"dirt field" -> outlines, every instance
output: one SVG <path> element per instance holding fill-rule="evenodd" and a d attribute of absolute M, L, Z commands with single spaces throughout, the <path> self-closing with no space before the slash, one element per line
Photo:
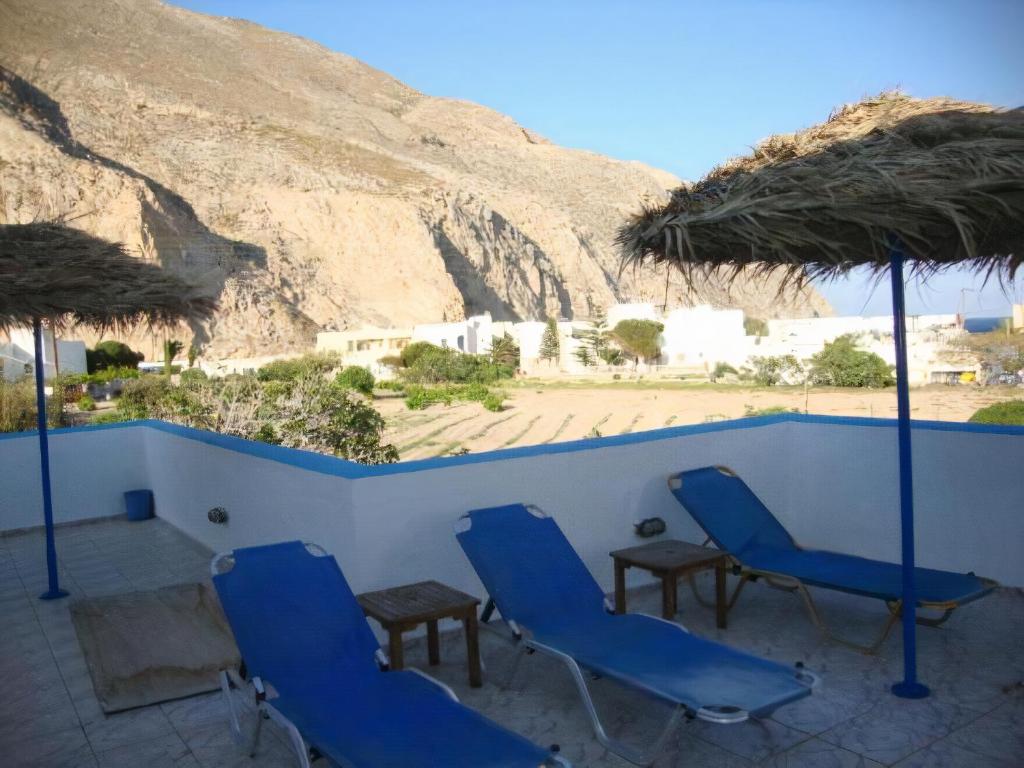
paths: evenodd
<path fill-rule="evenodd" d="M 743 417 L 747 411 L 779 406 L 815 414 L 885 417 L 896 417 L 896 390 L 812 389 L 805 393 L 802 388 L 749 388 L 661 384 L 571 385 L 536 382 L 517 382 L 507 388 L 506 410 L 496 414 L 485 410 L 478 402 L 450 406 L 436 405 L 421 411 L 409 411 L 401 399 L 379 399 L 374 404 L 388 420 L 387 440 L 398 446 L 402 460 L 448 455 L 463 451 L 478 452 L 507 447 L 532 445 L 656 429 L 669 426 Z M 979 408 L 997 401 L 1024 397 L 1021 389 L 934 386 L 911 390 L 911 405 L 914 418 L 964 422 Z"/>

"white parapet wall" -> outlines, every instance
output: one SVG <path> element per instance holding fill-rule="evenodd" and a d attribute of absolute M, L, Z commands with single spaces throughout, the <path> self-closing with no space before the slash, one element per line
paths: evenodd
<path fill-rule="evenodd" d="M 648 516 L 663 517 L 670 536 L 700 542 L 704 536 L 667 490 L 666 478 L 675 471 L 721 463 L 737 471 L 802 544 L 897 562 L 899 543 L 895 427 L 889 420 L 783 415 L 375 467 L 155 422 L 57 431 L 51 437 L 57 522 L 121 513 L 123 491 L 146 486 L 154 490 L 158 515 L 216 551 L 295 538 L 317 542 L 335 554 L 357 592 L 432 577 L 477 594 L 482 590 L 453 537 L 453 524 L 466 510 L 521 501 L 536 504 L 554 516 L 605 590 L 612 587 L 611 550 L 640 542 L 632 523 Z M 914 430 L 917 553 L 919 565 L 980 573 L 1012 586 L 1024 586 L 1024 564 L 1018 549 L 1024 538 L 1024 485 L 1017 474 L 1024 463 L 1024 429 L 919 421 Z M 38 526 L 41 514 L 35 435 L 0 437 L 0 530 Z M 230 514 L 227 525 L 210 524 L 206 513 L 218 505 Z"/>

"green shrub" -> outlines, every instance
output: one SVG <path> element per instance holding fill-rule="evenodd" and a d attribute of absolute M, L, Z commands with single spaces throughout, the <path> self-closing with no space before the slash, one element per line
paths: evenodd
<path fill-rule="evenodd" d="M 753 378 L 756 384 L 760 386 L 774 386 L 782 383 L 786 383 L 789 378 L 801 376 L 803 370 L 796 358 L 792 355 L 781 355 L 783 356 L 751 357 L 750 361 L 754 367 Z"/>
<path fill-rule="evenodd" d="M 367 368 L 360 366 L 348 366 L 338 373 L 334 380 L 335 385 L 343 389 L 356 391 L 368 396 L 372 394 L 375 382 L 374 376 Z"/>
<path fill-rule="evenodd" d="M 486 357 L 462 353 L 457 351 L 428 345 L 417 354 L 413 362 L 400 372 L 405 381 L 418 384 L 463 383 L 474 382 L 484 384 L 490 383 L 500 379 L 513 377 L 514 369 L 508 366 L 495 363 Z"/>
<path fill-rule="evenodd" d="M 95 401 L 89 394 L 84 394 L 78 399 L 77 404 L 78 408 L 82 411 L 93 411 L 96 407 Z"/>
<path fill-rule="evenodd" d="M 117 404 L 117 409 L 122 420 L 133 420 L 153 418 L 163 399 L 172 387 L 165 378 L 149 376 L 133 380 L 125 384 Z"/>
<path fill-rule="evenodd" d="M 779 405 L 766 407 L 757 409 L 749 405 L 744 405 L 744 418 L 774 415 L 788 413 L 800 413 L 797 409 Z"/>
<path fill-rule="evenodd" d="M 36 393 L 33 379 L 27 376 L 10 383 L 0 375 L 0 432 L 16 432 L 36 429 Z M 47 400 L 47 424 L 51 427 L 65 426 L 64 402 L 65 388 L 55 385 L 52 395 Z"/>
<path fill-rule="evenodd" d="M 996 403 L 978 410 L 970 417 L 969 422 L 983 424 L 1014 425 L 1024 425 L 1024 400 L 1017 399 Z"/>
<path fill-rule="evenodd" d="M 101 384 L 105 384 L 115 380 L 124 380 L 137 379 L 142 375 L 137 367 L 112 366 L 103 369 L 93 374 L 89 375 L 88 380 L 90 383 Z"/>
<path fill-rule="evenodd" d="M 503 398 L 500 394 L 491 392 L 487 394 L 482 401 L 483 407 L 487 410 L 493 412 L 499 412 L 503 410 Z"/>
<path fill-rule="evenodd" d="M 193 383 L 207 381 L 209 378 L 203 370 L 199 368 L 190 368 L 180 372 L 180 382 L 183 384 Z"/>
<path fill-rule="evenodd" d="M 422 341 L 410 343 L 402 349 L 399 356 L 401 367 L 408 368 L 413 366 L 422 354 L 428 351 L 442 349 L 428 342 Z"/>
<path fill-rule="evenodd" d="M 500 402 L 503 398 L 502 394 L 493 392 L 482 384 L 475 382 L 463 385 L 447 384 L 440 386 L 434 386 L 410 385 L 406 387 L 406 406 L 412 410 L 421 410 L 433 404 L 441 403 L 447 405 L 457 401 L 470 402 L 481 402 L 487 407 L 488 398 L 498 397 Z"/>
<path fill-rule="evenodd" d="M 99 342 L 94 349 L 86 351 L 88 373 L 94 373 L 100 370 L 113 367 L 135 368 L 144 359 L 144 355 L 134 351 L 124 343 L 111 340 Z"/>
<path fill-rule="evenodd" d="M 394 391 L 397 392 L 402 392 L 406 389 L 404 383 L 398 380 L 380 380 L 375 383 L 375 389 Z"/>
<path fill-rule="evenodd" d="M 810 382 L 816 386 L 859 387 L 885 387 L 894 384 L 891 367 L 878 355 L 858 348 L 854 335 L 846 334 L 825 345 L 822 350 L 811 357 Z"/>
<path fill-rule="evenodd" d="M 309 354 L 298 357 L 274 361 L 256 370 L 256 378 L 260 381 L 294 381 L 302 376 L 309 374 L 325 374 L 338 366 L 338 356 L 334 354 Z"/>

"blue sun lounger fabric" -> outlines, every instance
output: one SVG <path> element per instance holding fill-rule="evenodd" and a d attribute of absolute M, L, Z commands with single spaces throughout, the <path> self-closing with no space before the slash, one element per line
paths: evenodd
<path fill-rule="evenodd" d="M 802 549 L 743 480 L 730 471 L 715 467 L 706 467 L 679 473 L 677 482 L 671 484 L 673 494 L 714 542 L 747 567 L 796 578 L 806 584 L 896 602 L 902 595 L 902 568 L 897 564 L 832 552 Z M 962 605 L 983 596 L 993 589 L 994 583 L 974 575 L 922 568 L 915 568 L 915 589 L 919 605 L 951 604 Z"/>
<path fill-rule="evenodd" d="M 705 707 L 735 707 L 759 717 L 782 705 L 810 694 L 810 688 L 795 678 L 794 670 L 686 633 L 679 626 L 643 615 L 611 615 L 605 610 L 603 592 L 553 519 L 537 516 L 521 504 L 469 511 L 469 528 L 457 534 L 457 538 L 503 618 L 512 620 L 531 633 L 532 638 L 573 658 L 583 668 L 695 711 Z"/>
<path fill-rule="evenodd" d="M 213 580 L 250 675 L 260 677 L 280 695 L 269 702 L 296 726 L 309 744 L 345 768 L 411 768 L 441 766 L 532 768 L 542 765 L 551 754 L 453 700 L 428 680 L 410 671 L 381 672 L 374 659 L 378 644 L 334 557 L 312 555 L 300 541 L 235 550 L 233 568 Z"/>

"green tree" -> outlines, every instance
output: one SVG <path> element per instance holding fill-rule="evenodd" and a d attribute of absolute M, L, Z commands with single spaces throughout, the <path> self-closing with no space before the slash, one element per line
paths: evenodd
<path fill-rule="evenodd" d="M 520 359 L 520 347 L 507 331 L 500 337 L 493 337 L 490 354 L 492 363 L 502 366 L 510 367 L 514 369 L 519 367 Z"/>
<path fill-rule="evenodd" d="M 768 326 L 767 322 L 761 319 L 753 317 L 744 317 L 743 325 L 744 325 L 745 334 L 749 336 L 754 336 L 763 337 L 768 335 Z"/>
<path fill-rule="evenodd" d="M 165 376 L 170 377 L 172 370 L 173 359 L 181 352 L 184 347 L 183 343 L 178 340 L 168 338 L 164 340 L 163 349 L 164 371 Z"/>
<path fill-rule="evenodd" d="M 760 386 L 774 386 L 786 382 L 792 378 L 799 377 L 803 372 L 802 366 L 793 355 L 784 355 L 780 356 L 751 357 L 750 361 L 754 368 L 753 377 L 756 384 Z"/>
<path fill-rule="evenodd" d="M 187 354 L 188 366 L 191 370 L 194 366 L 199 353 L 199 349 L 194 344 L 190 344 Z"/>
<path fill-rule="evenodd" d="M 625 353 L 633 357 L 635 362 L 640 360 L 649 361 L 655 360 L 661 355 L 660 342 L 660 336 L 665 327 L 656 321 L 631 319 L 619 321 L 611 333 L 612 337 Z"/>
<path fill-rule="evenodd" d="M 139 363 L 144 359 L 144 355 L 134 351 L 124 343 L 110 340 L 100 342 L 91 350 L 87 350 L 87 370 L 90 374 L 104 369 L 124 367 L 136 369 Z"/>
<path fill-rule="evenodd" d="M 540 359 L 544 360 L 557 362 L 560 356 L 560 343 L 557 322 L 554 318 L 549 318 L 545 329 L 542 336 L 539 353 Z"/>
<path fill-rule="evenodd" d="M 375 379 L 372 373 L 367 368 L 360 366 L 348 366 L 336 375 L 334 380 L 335 384 L 343 389 L 357 391 L 367 396 L 371 395 L 375 384 Z"/>
<path fill-rule="evenodd" d="M 609 342 L 606 316 L 602 313 L 596 315 L 588 321 L 589 328 L 578 330 L 573 333 L 580 340 L 580 345 L 573 353 L 582 365 L 588 366 L 597 365 L 599 360 L 604 360 L 608 363 L 607 354 L 609 349 L 613 349 Z"/>
<path fill-rule="evenodd" d="M 595 359 L 592 354 L 591 349 L 587 346 L 582 345 L 575 348 L 573 352 L 573 355 L 580 364 L 586 367 L 593 366 L 597 364 Z"/>
<path fill-rule="evenodd" d="M 890 366 L 879 355 L 858 348 L 855 337 L 847 333 L 824 345 L 823 349 L 811 357 L 809 377 L 811 384 L 818 386 L 859 387 L 880 387 L 891 386 L 894 382 Z"/>

